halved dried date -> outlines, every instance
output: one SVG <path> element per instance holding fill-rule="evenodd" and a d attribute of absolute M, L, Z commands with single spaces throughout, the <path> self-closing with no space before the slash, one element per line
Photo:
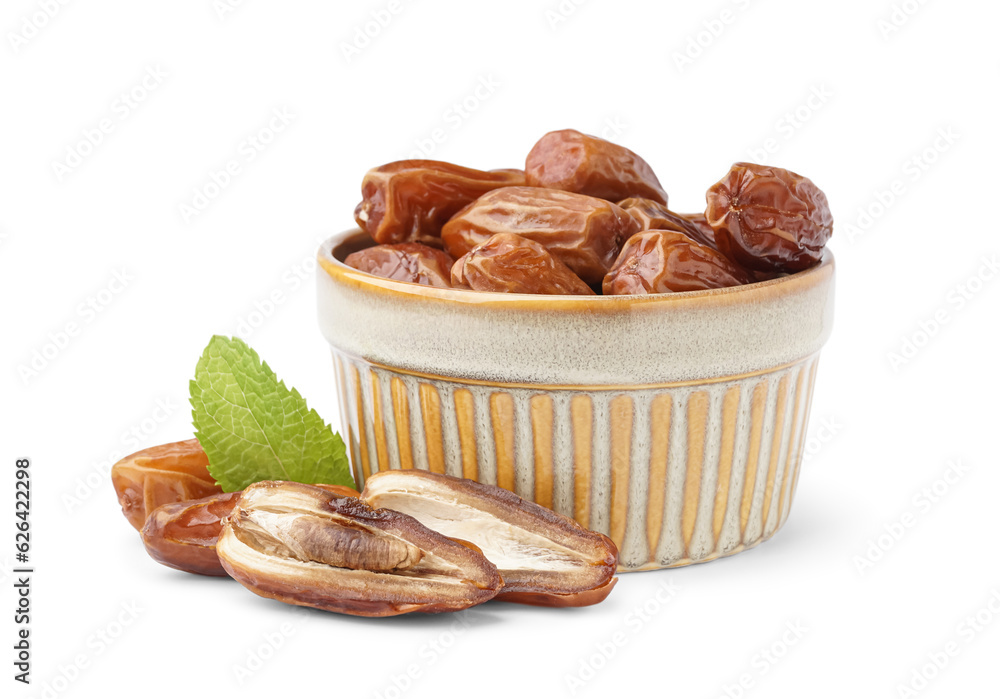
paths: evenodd
<path fill-rule="evenodd" d="M 247 488 L 226 520 L 216 548 L 223 566 L 232 577 L 258 595 L 297 605 L 362 616 L 390 616 L 414 611 L 439 612 L 460 610 L 493 598 L 503 584 L 495 566 L 474 550 L 429 529 L 410 516 L 389 510 L 374 509 L 356 497 L 334 497 L 318 487 L 287 482 L 263 481 Z"/>
<path fill-rule="evenodd" d="M 496 599 L 548 606 L 582 606 L 601 602 L 613 588 L 618 553 L 614 543 L 604 535 L 587 530 L 571 519 L 520 497 L 502 488 L 473 481 L 420 470 L 389 470 L 373 474 L 366 483 L 361 497 L 374 506 L 388 508 L 410 515 L 431 529 L 475 544 L 498 569 L 504 580 L 504 587 Z"/>
<path fill-rule="evenodd" d="M 819 261 L 824 246 L 832 234 L 832 215 L 825 195 L 811 180 L 785 169 L 748 163 L 735 163 L 725 177 L 707 191 L 706 219 L 715 231 L 718 250 L 748 268 L 764 271 L 793 272 L 805 269 Z"/>
<path fill-rule="evenodd" d="M 452 269 L 452 281 L 454 286 L 480 291 L 532 294 L 552 294 L 593 295 L 594 291 L 542 245 L 526 238 L 510 233 L 501 233 L 493 236 L 459 259 Z"/>
<path fill-rule="evenodd" d="M 440 231 L 444 223 L 463 207 L 483 194 L 499 187 L 525 184 L 524 172 L 516 170 L 500 170 L 487 172 L 432 160 L 403 160 L 374 168 L 365 175 L 362 184 L 362 200 L 355 209 L 355 218 L 359 226 L 368 232 L 377 243 L 387 244 L 407 242 L 418 242 L 440 247 Z"/>
<path fill-rule="evenodd" d="M 196 439 L 155 446 L 132 454 L 120 460 L 112 467 L 111 478 L 124 514 L 134 528 L 141 531 L 148 514 L 161 505 L 195 499 L 221 493 L 222 489 L 208 471 L 208 457 Z"/>
<path fill-rule="evenodd" d="M 667 196 L 652 169 L 643 159 L 629 149 L 597 137 L 586 135 L 571 129 L 549 132 L 535 144 L 527 157 L 525 170 L 528 185 L 569 191 L 615 201 L 634 196 L 648 198 L 666 205 Z"/>
<path fill-rule="evenodd" d="M 599 284 L 614 260 L 623 242 L 640 229 L 638 223 L 616 204 L 597 198 L 558 190 L 529 187 L 507 187 L 489 192 L 456 214 L 442 229 L 442 240 L 453 257 L 459 258 L 497 233 L 513 233 L 542 244 L 588 284 Z"/>
<path fill-rule="evenodd" d="M 238 491 L 209 496 L 205 498 L 163 505 L 150 512 L 141 531 L 142 540 L 147 551 L 154 560 L 169 567 L 192 573 L 213 576 L 223 576 L 227 575 L 217 555 L 216 546 L 223 524 L 223 519 L 231 514 L 234 506 L 242 493 Z M 315 486 L 340 497 L 356 497 L 360 494 L 353 488 L 335 485 Z"/>
<path fill-rule="evenodd" d="M 418 243 L 399 243 L 397 244 L 378 245 L 352 253 L 345 260 L 345 264 L 364 272 L 390 279 L 444 288 L 451 288 L 451 269 L 455 260 L 446 252 Z"/>
<path fill-rule="evenodd" d="M 703 214 L 681 214 L 671 211 L 664 205 L 653 200 L 639 197 L 632 197 L 619 202 L 619 206 L 640 223 L 641 230 L 673 230 L 683 233 L 700 244 L 715 248 L 714 231 L 708 224 Z"/>
<path fill-rule="evenodd" d="M 603 285 L 604 294 L 609 295 L 678 292 L 735 286 L 752 282 L 750 276 L 716 250 L 699 244 L 681 232 L 653 230 L 636 234 L 627 241 L 614 266 L 605 278 Z"/>

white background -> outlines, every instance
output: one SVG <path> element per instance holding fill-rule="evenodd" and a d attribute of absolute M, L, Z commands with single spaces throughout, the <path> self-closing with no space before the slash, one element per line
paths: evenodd
<path fill-rule="evenodd" d="M 996 696 L 1000 609 L 997 338 L 1000 280 L 982 261 L 997 258 L 998 4 L 986 2 L 728 0 L 710 3 L 409 0 L 326 3 L 249 0 L 225 11 L 222 2 L 67 2 L 47 18 L 42 1 L 6 0 L 0 13 L 0 277 L 3 294 L 2 451 L 2 610 L 13 608 L 13 460 L 33 459 L 33 680 L 29 689 L 12 681 L 13 615 L 2 612 L 2 696 L 271 696 L 291 691 L 355 697 L 561 695 L 600 696 L 643 689 L 681 697 Z M 702 566 L 625 576 L 610 599 L 595 608 L 558 611 L 493 604 L 460 615 L 370 620 L 307 612 L 257 598 L 230 581 L 184 575 L 153 563 L 120 513 L 106 471 L 116 458 L 139 447 L 190 437 L 187 382 L 210 335 L 243 333 L 264 358 L 328 420 L 339 423 L 331 364 L 315 320 L 312 258 L 318 239 L 350 226 L 364 170 L 415 152 L 480 168 L 516 167 L 544 131 L 569 127 L 609 137 L 638 151 L 654 166 L 676 210 L 700 210 L 704 191 L 737 160 L 761 160 L 809 175 L 828 195 L 836 218 L 837 302 L 835 331 L 823 355 L 798 497 L 785 529 L 757 550 Z M 196 216 L 181 212 L 231 159 L 241 170 Z M 276 109 L 290 122 L 261 149 L 246 141 L 268 126 Z M 46 348 L 71 322 L 80 330 L 62 349 Z M 34 374 L 26 374 L 36 350 L 52 357 Z M 950 643 L 946 667 L 924 666 Z M 104 121 L 105 132 L 93 148 L 84 139 Z M 373 37 L 372 12 L 391 19 Z M 283 301 L 269 308 L 263 302 L 277 290 Z M 237 667 L 252 673 L 241 686 Z"/>

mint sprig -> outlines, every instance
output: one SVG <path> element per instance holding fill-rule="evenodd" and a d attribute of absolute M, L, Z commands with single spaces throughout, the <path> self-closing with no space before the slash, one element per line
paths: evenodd
<path fill-rule="evenodd" d="M 190 399 L 196 435 L 209 459 L 209 472 L 226 492 L 235 491 L 262 480 L 281 480 L 354 486 L 344 442 L 320 416 L 308 406 L 297 390 L 288 388 L 246 343 L 239 339 L 213 336 L 197 364 L 195 377 L 190 383 Z"/>

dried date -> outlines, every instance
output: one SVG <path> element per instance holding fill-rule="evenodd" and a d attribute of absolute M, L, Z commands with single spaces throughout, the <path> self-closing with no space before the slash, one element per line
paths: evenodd
<path fill-rule="evenodd" d="M 623 242 L 640 229 L 638 222 L 615 204 L 598 198 L 558 190 L 527 187 L 507 187 L 489 192 L 457 213 L 442 229 L 442 240 L 453 257 L 459 258 L 498 233 L 512 233 L 540 243 L 588 284 L 599 284 L 613 262 Z"/>
<path fill-rule="evenodd" d="M 447 252 L 418 243 L 399 243 L 396 244 L 379 245 L 352 253 L 345 260 L 345 264 L 359 270 L 384 278 L 444 288 L 451 288 L 451 268 L 455 261 Z"/>
<path fill-rule="evenodd" d="M 768 272 L 793 272 L 806 269 L 820 260 L 823 248 L 832 234 L 833 221 L 826 196 L 811 180 L 784 169 L 748 163 L 735 163 L 725 177 L 707 191 L 706 219 L 715 231 L 718 249 L 724 254 L 747 268 Z"/>
<path fill-rule="evenodd" d="M 445 222 L 463 207 L 483 194 L 498 187 L 521 185 L 525 183 L 524 172 L 508 169 L 487 172 L 432 160 L 403 160 L 374 168 L 365 175 L 362 184 L 362 200 L 355 209 L 355 218 L 359 226 L 368 232 L 377 243 L 386 244 L 417 242 L 440 247 L 440 231 Z"/>
<path fill-rule="evenodd" d="M 683 233 L 700 244 L 715 248 L 714 232 L 703 214 L 679 214 L 670 210 L 664 205 L 652 200 L 639 197 L 631 197 L 617 204 L 640 223 L 641 230 L 673 230 Z"/>
<path fill-rule="evenodd" d="M 141 531 L 148 514 L 161 505 L 195 499 L 221 493 L 222 489 L 208 471 L 208 457 L 196 439 L 160 445 L 139 451 L 122 459 L 112 467 L 111 478 L 123 512 L 134 528 Z"/>
<path fill-rule="evenodd" d="M 539 243 L 511 233 L 501 233 L 493 236 L 458 260 L 452 270 L 452 281 L 455 286 L 481 291 L 533 294 L 556 294 L 589 295 L 594 293 L 592 289 L 562 262 Z"/>
<path fill-rule="evenodd" d="M 241 493 L 232 491 L 199 499 L 162 505 L 151 512 L 141 531 L 142 540 L 148 554 L 156 561 L 169 567 L 191 573 L 212 576 L 225 576 L 226 572 L 219 561 L 215 548 L 218 537 L 221 532 L 223 518 L 230 514 Z"/>
<path fill-rule="evenodd" d="M 373 506 L 384 507 L 411 515 L 426 526 L 447 536 L 471 542 L 496 566 L 504 580 L 504 587 L 496 599 L 545 606 L 583 606 L 603 601 L 614 586 L 618 550 L 605 535 L 587 530 L 569 518 L 522 498 L 502 488 L 473 481 L 419 470 L 389 470 L 373 474 L 366 482 L 362 497 Z"/>
<path fill-rule="evenodd" d="M 336 497 L 314 486 L 266 480 L 246 488 L 224 525 L 216 547 L 223 566 L 232 577 L 257 595 L 288 603 L 360 616 L 387 616 L 413 612 L 443 612 L 463 609 L 492 599 L 504 584 L 495 566 L 474 550 L 427 528 L 408 515 L 384 509 L 374 509 L 358 498 Z"/>
<path fill-rule="evenodd" d="M 639 156 L 627 148 L 593 136 L 586 135 L 571 129 L 549 132 L 535 144 L 527 157 L 525 170 L 528 185 L 569 191 L 615 201 L 631 197 L 645 197 L 666 205 L 667 195 L 650 166 Z"/>
<path fill-rule="evenodd" d="M 603 292 L 607 295 L 641 294 L 690 291 L 735 286 L 751 282 L 749 275 L 717 251 L 694 241 L 682 233 L 675 231 L 663 231 L 653 230 L 637 234 L 627 241 L 614 266 L 603 281 Z"/>

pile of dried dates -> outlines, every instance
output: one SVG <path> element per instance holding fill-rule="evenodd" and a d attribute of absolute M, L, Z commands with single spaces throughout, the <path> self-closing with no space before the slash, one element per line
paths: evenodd
<path fill-rule="evenodd" d="M 587 606 L 604 600 L 616 584 L 617 548 L 606 536 L 584 529 L 574 521 L 498 487 L 454 477 L 414 470 L 380 472 L 370 477 L 363 493 L 344 486 L 310 485 L 286 481 L 261 481 L 240 492 L 222 492 L 208 473 L 208 459 L 196 439 L 145 449 L 115 464 L 111 476 L 124 514 L 140 533 L 148 553 L 160 563 L 179 570 L 205 575 L 230 576 L 255 594 L 289 603 L 353 615 L 380 617 L 407 613 L 458 611 L 493 599 L 542 606 Z"/>
<path fill-rule="evenodd" d="M 377 244 L 347 256 L 346 264 L 364 272 L 391 279 L 439 287 L 529 294 L 641 294 L 690 291 L 743 285 L 806 269 L 817 263 L 832 232 L 832 216 L 825 195 L 809 179 L 780 168 L 748 163 L 735 163 L 725 177 L 707 190 L 705 213 L 681 214 L 668 208 L 668 197 L 649 164 L 627 148 L 570 129 L 545 134 L 528 153 L 524 169 L 478 170 L 432 160 L 400 160 L 368 171 L 362 183 L 362 200 L 354 212 L 357 223 Z"/>

